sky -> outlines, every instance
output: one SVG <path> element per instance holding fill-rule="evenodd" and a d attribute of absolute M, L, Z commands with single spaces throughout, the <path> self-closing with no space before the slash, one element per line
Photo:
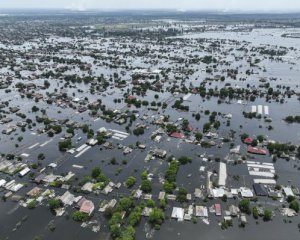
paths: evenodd
<path fill-rule="evenodd" d="M 267 11 L 271 10 L 280 11 L 295 11 L 300 10 L 300 0 L 0 0 L 0 9 L 11 8 L 54 8 L 78 10 L 95 9 L 167 9 L 190 10 L 213 10 L 232 11 L 236 10 L 253 11 Z"/>

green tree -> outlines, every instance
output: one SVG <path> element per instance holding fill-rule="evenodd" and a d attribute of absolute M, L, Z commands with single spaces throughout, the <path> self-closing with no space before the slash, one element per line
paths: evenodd
<path fill-rule="evenodd" d="M 37 202 L 36 200 L 33 200 L 29 202 L 27 206 L 29 209 L 33 209 L 36 208 Z"/>
<path fill-rule="evenodd" d="M 122 231 L 121 236 L 119 240 L 134 240 L 135 238 L 135 230 L 132 226 L 128 226 L 127 228 Z"/>
<path fill-rule="evenodd" d="M 196 140 L 199 141 L 201 140 L 203 136 L 202 133 L 198 132 L 196 132 L 195 135 Z"/>
<path fill-rule="evenodd" d="M 178 202 L 179 201 L 181 203 L 187 202 L 187 190 L 184 188 L 179 188 L 178 193 L 176 198 Z"/>
<path fill-rule="evenodd" d="M 53 199 L 49 199 L 48 204 L 50 208 L 52 211 L 61 207 L 63 206 L 61 205 L 63 205 L 61 200 L 60 199 L 56 199 L 52 198 Z"/>
<path fill-rule="evenodd" d="M 250 204 L 250 200 L 248 199 L 242 199 L 239 203 L 239 207 L 241 211 L 241 212 L 249 214 L 251 213 Z"/>
<path fill-rule="evenodd" d="M 92 171 L 91 175 L 94 179 L 98 179 L 97 178 L 101 173 L 101 169 L 98 167 L 96 167 L 92 169 Z"/>
<path fill-rule="evenodd" d="M 182 129 L 186 130 L 189 126 L 189 121 L 187 119 L 183 119 L 182 124 Z"/>
<path fill-rule="evenodd" d="M 132 226 L 136 226 L 140 221 L 142 217 L 142 209 L 140 207 L 136 207 L 134 211 L 130 213 L 129 218 L 128 216 L 129 224 Z"/>
<path fill-rule="evenodd" d="M 272 211 L 269 209 L 265 209 L 264 212 L 264 221 L 270 221 L 272 218 Z"/>
<path fill-rule="evenodd" d="M 127 211 L 134 207 L 134 202 L 132 198 L 128 197 L 124 197 L 120 199 L 118 204 L 117 209 L 120 211 Z"/>
<path fill-rule="evenodd" d="M 129 176 L 126 182 L 126 186 L 129 188 L 135 185 L 136 181 L 136 178 L 133 176 Z"/>
<path fill-rule="evenodd" d="M 152 190 L 152 186 L 150 181 L 148 180 L 143 180 L 141 186 L 141 190 L 145 193 L 150 193 Z"/>
<path fill-rule="evenodd" d="M 119 238 L 121 235 L 122 231 L 120 226 L 116 224 L 114 224 L 110 226 L 110 230 L 112 238 L 115 239 Z"/>
<path fill-rule="evenodd" d="M 157 208 L 153 208 L 149 216 L 149 222 L 153 225 L 157 225 L 155 224 L 161 225 L 163 223 L 164 219 L 165 218 L 164 213 L 161 209 Z"/>
<path fill-rule="evenodd" d="M 169 183 L 171 182 L 165 181 L 164 185 L 164 189 L 166 193 L 171 194 L 172 194 L 176 187 L 175 183 L 173 182 Z"/>
<path fill-rule="evenodd" d="M 188 163 L 191 163 L 192 159 L 189 157 L 185 156 L 181 156 L 178 160 L 181 165 L 184 165 Z"/>
<path fill-rule="evenodd" d="M 66 150 L 71 148 L 72 147 L 72 143 L 70 139 L 69 139 L 67 140 L 66 140 L 59 142 L 59 150 L 62 151 L 66 151 Z"/>
<path fill-rule="evenodd" d="M 203 126 L 203 132 L 208 132 L 209 131 L 211 126 L 210 123 L 205 123 Z"/>
<path fill-rule="evenodd" d="M 171 124 L 167 124 L 166 129 L 167 133 L 172 133 L 177 131 L 177 127 L 176 126 Z"/>
<path fill-rule="evenodd" d="M 227 196 L 225 193 L 222 197 L 222 201 L 225 202 L 227 202 L 228 197 Z"/>
<path fill-rule="evenodd" d="M 290 208 L 297 212 L 298 214 L 299 210 L 299 204 L 297 200 L 293 200 L 289 205 L 289 209 Z"/>
<path fill-rule="evenodd" d="M 45 155 L 43 153 L 39 153 L 37 158 L 39 159 L 37 160 L 44 160 L 45 159 Z"/>
<path fill-rule="evenodd" d="M 252 212 L 254 219 L 258 219 L 259 215 L 258 208 L 257 207 L 253 207 Z"/>
<path fill-rule="evenodd" d="M 72 216 L 73 220 L 76 221 L 83 222 L 88 220 L 89 219 L 89 215 L 86 213 L 81 212 L 79 211 L 75 211 Z"/>

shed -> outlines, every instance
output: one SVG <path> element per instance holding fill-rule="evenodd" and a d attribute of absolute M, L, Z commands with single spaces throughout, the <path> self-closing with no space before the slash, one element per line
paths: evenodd
<path fill-rule="evenodd" d="M 255 193 L 257 196 L 268 196 L 268 194 L 267 190 L 262 184 L 254 183 L 253 186 Z"/>

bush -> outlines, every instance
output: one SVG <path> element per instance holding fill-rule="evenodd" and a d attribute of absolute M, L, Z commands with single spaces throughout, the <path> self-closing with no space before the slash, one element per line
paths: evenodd
<path fill-rule="evenodd" d="M 181 156 L 178 160 L 181 165 L 184 165 L 188 163 L 191 163 L 192 159 L 189 157 L 185 156 Z"/>
<path fill-rule="evenodd" d="M 36 200 L 33 200 L 29 202 L 27 206 L 29 209 L 33 209 L 36 208 L 37 202 Z"/>
<path fill-rule="evenodd" d="M 129 176 L 126 182 L 126 186 L 129 188 L 135 185 L 136 181 L 136 178 L 133 176 Z"/>
<path fill-rule="evenodd" d="M 98 167 L 96 167 L 92 169 L 92 171 L 91 175 L 94 179 L 98 179 L 97 178 L 101 173 L 101 169 Z"/>
<path fill-rule="evenodd" d="M 72 147 L 72 143 L 70 139 L 67 140 L 59 142 L 59 150 L 62 151 L 66 151 L 66 150 L 71 148 Z"/>
<path fill-rule="evenodd" d="M 44 160 L 45 159 L 45 155 L 42 153 L 38 154 L 38 158 L 37 156 L 38 160 Z"/>
<path fill-rule="evenodd" d="M 290 195 L 288 196 L 287 197 L 287 202 L 290 203 L 295 200 L 295 197 Z"/>
<path fill-rule="evenodd" d="M 297 212 L 298 214 L 299 210 L 299 205 L 298 201 L 294 200 L 289 204 L 289 208 L 290 208 Z"/>
<path fill-rule="evenodd" d="M 81 212 L 79 211 L 75 211 L 72 216 L 72 217 L 74 221 L 83 222 L 88 220 L 89 219 L 89 215 L 86 213 Z"/>
<path fill-rule="evenodd" d="M 52 211 L 58 208 L 62 207 L 62 205 L 63 205 L 61 200 L 59 199 L 49 199 L 48 204 L 50 208 Z"/>
<path fill-rule="evenodd" d="M 257 207 L 253 207 L 252 211 L 254 219 L 258 219 L 259 215 L 259 213 Z"/>
<path fill-rule="evenodd" d="M 140 127 L 138 128 L 137 128 L 133 130 L 133 134 L 137 136 L 145 134 L 144 133 L 144 128 Z"/>
<path fill-rule="evenodd" d="M 270 221 L 272 218 L 272 211 L 269 209 L 265 209 L 264 212 L 264 221 Z"/>
<path fill-rule="evenodd" d="M 250 200 L 248 199 L 242 199 L 239 204 L 239 209 L 240 207 L 241 212 L 249 214 L 251 213 L 250 204 Z"/>

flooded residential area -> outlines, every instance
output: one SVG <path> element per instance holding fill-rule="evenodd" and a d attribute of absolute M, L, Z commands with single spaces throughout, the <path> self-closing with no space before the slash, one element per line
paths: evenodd
<path fill-rule="evenodd" d="M 61 239 L 122 240 L 233 239 L 296 240 L 300 237 L 300 13 L 262 13 L 240 14 L 188 11 L 141 10 L 137 11 L 0 10 L 0 220 L 0 240 L 40 240 Z"/>

